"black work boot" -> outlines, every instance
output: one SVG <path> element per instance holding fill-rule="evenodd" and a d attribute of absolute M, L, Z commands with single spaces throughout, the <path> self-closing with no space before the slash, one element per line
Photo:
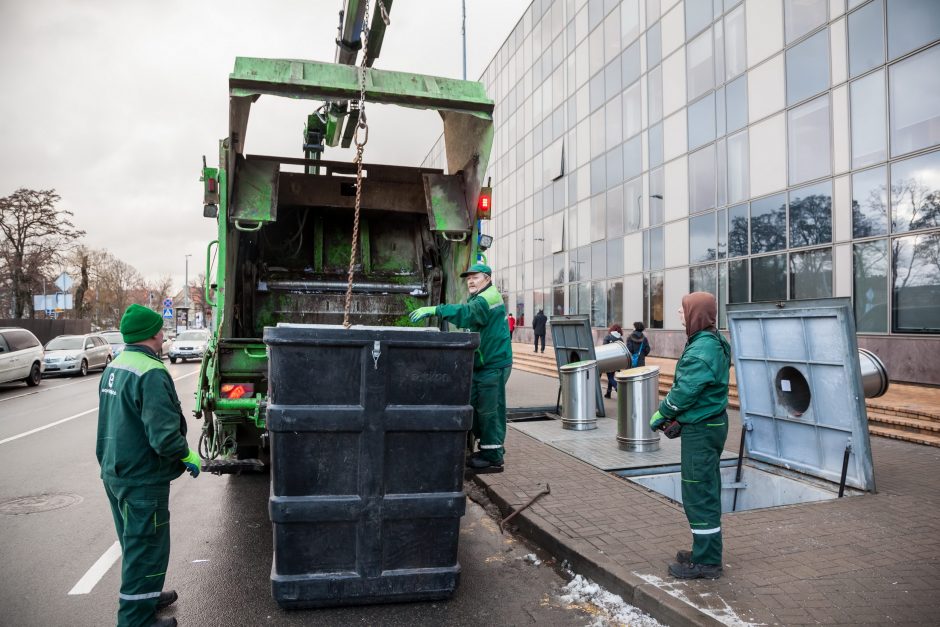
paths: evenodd
<path fill-rule="evenodd" d="M 691 558 L 692 552 L 689 550 L 679 550 L 676 555 L 676 561 L 681 564 L 687 564 L 691 562 Z"/>
<path fill-rule="evenodd" d="M 178 596 L 175 590 L 168 591 L 161 592 L 161 593 L 156 606 L 157 611 L 161 610 L 171 605 L 177 601 Z"/>
<path fill-rule="evenodd" d="M 151 627 L 177 627 L 178 623 L 175 617 L 170 617 L 168 618 L 157 618 L 151 623 Z"/>
<path fill-rule="evenodd" d="M 712 579 L 718 579 L 722 573 L 722 565 L 713 564 L 677 563 L 671 563 L 668 569 L 670 574 L 675 577 L 682 579 L 695 579 L 699 578 Z"/>
<path fill-rule="evenodd" d="M 466 464 L 469 470 L 478 473 L 497 473 L 503 471 L 503 464 L 502 460 L 498 461 L 490 461 L 476 454 L 467 459 Z"/>

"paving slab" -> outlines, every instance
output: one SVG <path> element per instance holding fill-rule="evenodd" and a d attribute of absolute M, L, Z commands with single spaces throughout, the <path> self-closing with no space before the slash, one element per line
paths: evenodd
<path fill-rule="evenodd" d="M 529 436 L 514 425 L 507 432 L 506 472 L 474 477 L 505 512 L 512 511 L 550 482 L 552 491 L 514 519 L 520 531 L 571 563 L 574 569 L 594 579 L 670 625 L 743 624 L 843 624 L 940 625 L 940 449 L 882 438 L 871 439 L 878 493 L 813 503 L 753 510 L 723 515 L 725 576 L 715 581 L 679 581 L 668 576 L 666 569 L 676 550 L 690 546 L 690 536 L 681 505 Z M 557 380 L 515 371 L 507 389 L 508 405 L 553 404 Z M 733 422 L 726 448 L 736 452 L 740 425 Z M 607 407 L 615 416 L 615 404 Z"/>

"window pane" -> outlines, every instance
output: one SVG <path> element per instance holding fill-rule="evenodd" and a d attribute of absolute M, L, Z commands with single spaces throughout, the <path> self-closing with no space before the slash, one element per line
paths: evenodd
<path fill-rule="evenodd" d="M 637 135 L 630 140 L 624 143 L 622 148 L 623 160 L 623 178 L 630 178 L 639 175 L 642 170 L 642 149 L 641 136 Z"/>
<path fill-rule="evenodd" d="M 621 107 L 621 98 L 619 94 L 607 103 L 605 107 L 605 148 L 608 150 L 620 144 L 624 137 L 622 134 L 622 124 L 624 117 Z"/>
<path fill-rule="evenodd" d="M 623 92 L 622 111 L 615 112 L 621 114 L 623 119 L 623 138 L 626 139 L 632 137 L 641 131 L 641 93 L 639 80 Z"/>
<path fill-rule="evenodd" d="M 727 191 L 727 149 L 726 142 L 723 138 L 716 143 L 716 168 L 717 190 L 717 206 L 721 207 L 728 204 Z"/>
<path fill-rule="evenodd" d="M 620 19 L 619 10 L 615 9 L 607 15 L 604 21 L 605 58 L 608 62 L 621 52 L 621 40 Z"/>
<path fill-rule="evenodd" d="M 564 299 L 565 287 L 555 287 L 552 291 L 553 304 L 552 311 L 553 315 L 564 315 L 565 313 Z"/>
<path fill-rule="evenodd" d="M 690 38 L 711 23 L 713 11 L 710 1 L 694 0 L 685 4 L 685 25 L 686 39 Z"/>
<path fill-rule="evenodd" d="M 888 0 L 887 6 L 888 40 L 889 59 L 894 59 L 940 37 L 940 4 L 935 0 Z"/>
<path fill-rule="evenodd" d="M 639 41 L 625 49 L 621 57 L 621 77 L 622 85 L 628 85 L 636 81 L 641 74 Z"/>
<path fill-rule="evenodd" d="M 746 35 L 745 30 L 744 7 L 740 6 L 726 16 L 724 29 L 725 51 L 725 78 L 730 79 L 742 73 L 747 69 L 746 58 Z"/>
<path fill-rule="evenodd" d="M 596 194 L 605 190 L 606 190 L 606 161 L 605 156 L 602 155 L 592 161 L 590 165 L 591 179 L 591 183 L 590 194 Z"/>
<path fill-rule="evenodd" d="M 643 270 L 647 272 L 650 268 L 650 259 L 649 230 L 642 231 L 642 243 L 643 251 L 642 249 L 643 263 Z"/>
<path fill-rule="evenodd" d="M 606 250 L 607 254 L 606 263 L 606 276 L 618 277 L 623 275 L 624 262 L 623 257 L 624 250 L 623 243 L 623 238 L 617 237 L 606 242 L 607 246 Z"/>
<path fill-rule="evenodd" d="M 831 145 L 830 128 L 829 97 L 827 95 L 788 111 L 788 133 L 789 171 L 790 185 L 831 174 L 830 151 Z"/>
<path fill-rule="evenodd" d="M 689 260 L 691 264 L 716 260 L 716 222 L 714 213 L 703 214 L 689 219 Z"/>
<path fill-rule="evenodd" d="M 590 203 L 590 241 L 596 241 L 605 238 L 605 228 L 606 226 L 605 213 L 606 206 L 604 194 L 600 194 L 591 198 Z"/>
<path fill-rule="evenodd" d="M 827 21 L 828 15 L 828 0 L 784 0 L 786 42 L 789 44 Z"/>
<path fill-rule="evenodd" d="M 639 35 L 640 30 L 639 15 L 639 0 L 624 0 L 621 4 L 621 34 L 623 43 L 628 44 Z"/>
<path fill-rule="evenodd" d="M 691 150 L 715 140 L 715 105 L 714 94 L 710 94 L 697 102 L 689 106 L 687 110 L 688 120 L 687 124 L 688 132 L 689 149 Z"/>
<path fill-rule="evenodd" d="M 853 297 L 857 332 L 887 332 L 888 268 L 889 261 L 887 239 L 854 244 L 853 253 L 854 272 L 853 289 Z"/>
<path fill-rule="evenodd" d="M 663 273 L 652 273 L 650 276 L 650 322 L 649 327 L 658 329 L 663 327 L 663 306 Z"/>
<path fill-rule="evenodd" d="M 707 265 L 694 267 L 690 268 L 690 291 L 697 291 L 708 292 L 715 296 L 717 301 L 718 294 L 717 289 L 717 264 L 709 264 Z"/>
<path fill-rule="evenodd" d="M 751 302 L 772 301 L 782 301 L 787 299 L 786 254 L 780 254 L 771 256 L 751 258 Z"/>
<path fill-rule="evenodd" d="M 749 302 L 749 283 L 748 260 L 729 261 L 728 303 L 744 303 Z"/>
<path fill-rule="evenodd" d="M 930 332 L 935 333 L 940 331 L 940 261 L 940 234 L 907 236 L 892 241 L 894 253 L 894 284 L 892 322 L 892 331 L 912 333 Z"/>
<path fill-rule="evenodd" d="M 786 194 L 778 194 L 751 202 L 751 251 L 754 254 L 786 249 Z"/>
<path fill-rule="evenodd" d="M 718 317 L 718 326 L 721 330 L 727 328 L 726 318 L 728 298 L 728 265 L 724 263 L 718 265 Z"/>
<path fill-rule="evenodd" d="M 716 136 L 721 137 L 725 135 L 727 131 L 726 122 L 726 115 L 725 92 L 725 88 L 720 88 L 716 90 L 714 95 L 715 99 L 716 125 Z"/>
<path fill-rule="evenodd" d="M 887 209 L 888 205 L 887 194 L 887 171 L 885 166 L 855 173 L 852 178 L 852 204 L 853 238 L 859 238 L 887 234 L 888 228 Z"/>
<path fill-rule="evenodd" d="M 646 36 L 647 46 L 647 63 L 648 67 L 653 67 L 660 63 L 662 57 L 661 34 L 661 23 L 658 22 L 648 29 Z"/>
<path fill-rule="evenodd" d="M 725 81 L 724 51 L 725 49 L 723 33 L 723 22 L 719 19 L 714 26 L 714 62 L 715 66 L 714 71 L 715 83 L 719 84 Z"/>
<path fill-rule="evenodd" d="M 728 138 L 727 144 L 728 190 L 728 201 L 732 203 L 747 199 L 749 195 L 749 171 L 748 148 L 748 135 L 746 130 Z"/>
<path fill-rule="evenodd" d="M 623 187 L 618 185 L 607 192 L 606 199 L 607 238 L 616 238 L 620 241 L 618 236 L 623 235 Z"/>
<path fill-rule="evenodd" d="M 717 255 L 718 259 L 725 259 L 727 256 L 727 209 L 721 209 L 716 212 L 717 224 Z"/>
<path fill-rule="evenodd" d="M 660 270 L 664 268 L 664 231 L 663 227 L 649 229 L 650 270 Z"/>
<path fill-rule="evenodd" d="M 663 127 L 661 122 L 654 126 L 650 127 L 648 135 L 649 151 L 649 164 L 652 169 L 662 165 L 664 157 L 663 152 L 664 148 L 663 143 Z"/>
<path fill-rule="evenodd" d="M 886 121 L 884 71 L 878 71 L 856 81 L 851 84 L 851 125 L 852 167 L 858 168 L 887 160 L 885 125 Z"/>
<path fill-rule="evenodd" d="M 608 281 L 606 284 L 607 318 L 608 324 L 613 324 L 622 321 L 623 317 L 623 282 L 619 281 Z"/>
<path fill-rule="evenodd" d="M 565 253 L 558 253 L 553 255 L 553 268 L 552 285 L 559 285 L 566 282 L 565 263 Z"/>
<path fill-rule="evenodd" d="M 899 155 L 940 143 L 940 53 L 940 47 L 936 46 L 890 67 L 890 110 L 891 146 L 891 155 Z"/>
<path fill-rule="evenodd" d="M 662 68 L 659 66 L 648 73 L 648 88 L 649 92 L 648 96 L 649 116 L 649 120 L 651 124 L 660 121 L 663 115 L 662 73 Z"/>
<path fill-rule="evenodd" d="M 606 241 L 600 241 L 591 245 L 591 272 L 590 277 L 593 279 L 601 279 L 606 277 L 607 273 L 606 264 L 607 258 Z"/>
<path fill-rule="evenodd" d="M 625 184 L 624 189 L 624 232 L 629 233 L 637 230 L 642 227 L 640 209 L 642 201 L 642 180 L 638 178 Z"/>
<path fill-rule="evenodd" d="M 663 202 L 665 190 L 664 181 L 664 173 L 662 168 L 651 172 L 649 176 L 649 220 L 650 226 L 661 224 L 664 219 L 664 206 Z"/>
<path fill-rule="evenodd" d="M 714 146 L 709 146 L 689 155 L 688 166 L 689 170 L 690 204 L 690 213 L 707 210 L 715 207 L 716 188 L 715 179 L 715 159 Z"/>
<path fill-rule="evenodd" d="M 883 29 L 884 25 L 883 10 L 883 0 L 875 0 L 849 15 L 848 20 L 849 52 L 849 62 L 850 76 L 856 76 L 885 62 Z"/>
<path fill-rule="evenodd" d="M 610 188 L 621 183 L 624 179 L 623 166 L 623 149 L 619 146 L 607 153 L 606 158 L 606 165 L 607 187 Z"/>
<path fill-rule="evenodd" d="M 790 299 L 796 299 L 827 298 L 832 297 L 832 249 L 826 249 L 792 253 L 790 257 Z"/>
<path fill-rule="evenodd" d="M 712 35 L 709 29 L 687 45 L 687 58 L 688 100 L 693 100 L 710 89 L 714 88 L 714 62 L 712 52 Z"/>
<path fill-rule="evenodd" d="M 591 315 L 591 283 L 585 282 L 572 286 L 575 290 L 575 297 L 577 305 L 577 309 L 576 313 Z"/>
<path fill-rule="evenodd" d="M 649 313 L 650 309 L 650 274 L 643 274 L 643 286 L 642 290 L 643 296 L 643 313 L 642 317 L 644 324 L 647 328 L 651 328 L 650 321 L 650 317 Z"/>
<path fill-rule="evenodd" d="M 791 48 L 786 53 L 786 70 L 787 104 L 791 105 L 827 89 L 830 83 L 829 74 L 829 63 L 830 53 L 827 30 L 823 30 L 810 38 Z"/>
<path fill-rule="evenodd" d="M 747 255 L 749 250 L 748 213 L 748 204 L 742 204 L 728 209 L 728 257 L 734 257 Z"/>
<path fill-rule="evenodd" d="M 940 151 L 891 164 L 892 233 L 904 232 L 940 226 Z"/>
<path fill-rule="evenodd" d="M 789 199 L 790 248 L 820 244 L 832 243 L 832 184 L 830 180 L 819 184 L 790 191 Z"/>

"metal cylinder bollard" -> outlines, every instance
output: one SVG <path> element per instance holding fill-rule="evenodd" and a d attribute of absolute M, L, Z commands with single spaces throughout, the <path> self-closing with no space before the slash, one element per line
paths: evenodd
<path fill-rule="evenodd" d="M 649 425 L 649 419 L 659 406 L 659 366 L 643 366 L 620 371 L 615 374 L 617 385 L 617 416 L 618 422 L 617 435 L 618 447 L 622 450 L 636 452 L 650 452 L 660 449 L 660 438 L 658 434 L 654 434 Z"/>
<path fill-rule="evenodd" d="M 564 429 L 575 430 L 589 430 L 596 429 L 596 381 L 597 373 L 595 360 L 587 360 L 568 364 L 561 367 L 562 411 L 562 425 Z"/>
<path fill-rule="evenodd" d="M 875 398 L 881 396 L 888 391 L 889 381 L 885 366 L 881 360 L 872 352 L 866 349 L 860 348 L 858 349 L 862 383 L 864 394 L 866 398 Z"/>
<path fill-rule="evenodd" d="M 630 366 L 631 360 L 629 353 L 623 341 L 616 341 L 610 343 L 594 347 L 596 364 L 599 373 L 613 372 Z"/>

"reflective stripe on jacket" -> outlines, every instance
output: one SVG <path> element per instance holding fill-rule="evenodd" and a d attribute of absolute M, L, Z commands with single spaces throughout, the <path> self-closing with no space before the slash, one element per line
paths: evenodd
<path fill-rule="evenodd" d="M 503 368 L 512 364 L 512 354 L 510 334 L 506 320 L 507 312 L 502 297 L 496 288 L 491 283 L 487 288 L 469 298 L 466 304 L 445 304 L 437 306 L 436 315 L 462 328 L 480 334 L 480 344 L 475 356 L 474 369 L 491 368 Z"/>

